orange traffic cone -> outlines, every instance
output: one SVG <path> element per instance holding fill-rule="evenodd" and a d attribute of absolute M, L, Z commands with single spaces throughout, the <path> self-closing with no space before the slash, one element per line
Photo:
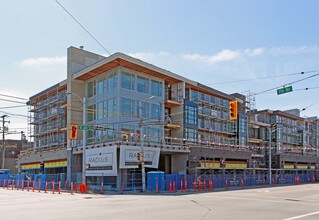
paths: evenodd
<path fill-rule="evenodd" d="M 194 180 L 193 183 L 194 192 L 196 192 L 196 187 L 197 189 L 196 184 L 197 183 L 196 180 Z"/>

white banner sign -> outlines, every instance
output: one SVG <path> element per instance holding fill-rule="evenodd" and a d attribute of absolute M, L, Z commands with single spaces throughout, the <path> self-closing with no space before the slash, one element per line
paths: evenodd
<path fill-rule="evenodd" d="M 134 168 L 138 168 L 140 162 L 137 157 L 138 152 L 141 152 L 141 147 L 139 146 L 125 146 L 121 145 L 120 150 L 120 167 L 121 169 Z M 159 159 L 160 153 L 160 148 L 144 147 L 145 163 L 145 167 L 154 168 L 158 168 Z"/>
<path fill-rule="evenodd" d="M 86 152 L 86 176 L 117 176 L 117 155 L 116 157 L 117 147 L 115 146 L 110 146 L 106 147 L 98 148 L 87 149 Z"/>

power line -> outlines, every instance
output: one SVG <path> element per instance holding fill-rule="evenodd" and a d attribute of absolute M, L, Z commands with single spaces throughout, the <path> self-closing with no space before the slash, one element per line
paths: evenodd
<path fill-rule="evenodd" d="M 262 77 L 251 78 L 238 80 L 228 81 L 216 83 L 210 83 L 205 85 L 214 85 L 227 84 L 240 82 L 251 81 L 263 79 L 277 78 L 286 76 L 301 75 L 306 74 L 304 73 L 309 73 L 318 72 L 319 70 L 314 70 L 312 71 L 307 71 L 295 73 L 286 74 L 278 75 L 274 75 Z"/>
<path fill-rule="evenodd" d="M 306 107 L 301 109 L 301 111 L 304 111 L 309 108 L 313 106 L 314 105 L 319 103 L 319 101 L 317 101 L 313 103 Z"/>
<path fill-rule="evenodd" d="M 302 79 L 294 81 L 289 83 L 283 84 L 284 85 L 279 86 L 269 89 L 256 93 L 254 94 L 257 95 L 270 91 L 277 89 L 281 87 L 285 87 L 285 86 L 294 84 L 308 79 L 315 77 L 319 75 L 319 73 L 312 75 L 308 77 L 306 77 Z"/>
<path fill-rule="evenodd" d="M 0 107 L 0 109 L 4 109 L 13 108 L 24 107 L 28 107 L 25 105 L 19 105 L 15 106 L 11 106 L 5 107 Z"/>
<path fill-rule="evenodd" d="M 28 100 L 28 99 L 20 97 L 3 94 L 0 94 L 0 96 L 4 96 L 5 97 L 18 99 L 23 100 Z"/>
<path fill-rule="evenodd" d="M 24 102 L 17 101 L 6 99 L 4 99 L 0 98 L 0 101 L 13 102 L 11 103 L 25 104 L 26 106 L 26 103 Z"/>
<path fill-rule="evenodd" d="M 59 4 L 62 9 L 77 23 L 91 38 L 98 44 L 110 55 L 112 54 L 96 39 L 82 24 L 67 10 L 58 0 L 55 0 L 56 3 Z"/>

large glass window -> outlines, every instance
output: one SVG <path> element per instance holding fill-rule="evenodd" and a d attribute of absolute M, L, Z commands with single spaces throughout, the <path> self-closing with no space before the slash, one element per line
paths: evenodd
<path fill-rule="evenodd" d="M 117 88 L 118 81 L 117 80 L 117 73 L 112 73 L 114 74 L 110 74 L 108 77 L 107 82 L 107 91 L 110 91 L 116 88 Z"/>
<path fill-rule="evenodd" d="M 141 101 L 138 101 L 137 104 L 137 115 L 140 116 L 145 117 L 143 118 L 148 118 L 149 116 L 149 103 L 145 103 Z M 140 109 L 142 105 L 142 113 L 140 113 Z"/>
<path fill-rule="evenodd" d="M 103 78 L 99 78 L 97 81 L 97 86 L 96 91 L 97 89 L 97 95 L 102 95 L 106 93 L 106 80 Z"/>
<path fill-rule="evenodd" d="M 163 91 L 163 87 L 162 83 L 157 81 L 151 80 L 151 95 L 159 97 L 162 97 Z"/>
<path fill-rule="evenodd" d="M 151 104 L 151 111 L 150 118 L 153 119 L 160 119 L 161 112 L 160 111 L 160 105 L 158 104 Z"/>
<path fill-rule="evenodd" d="M 104 117 L 104 102 L 100 102 L 95 106 L 97 106 L 96 109 L 97 120 L 105 118 Z"/>
<path fill-rule="evenodd" d="M 86 110 L 87 118 L 87 122 L 94 121 L 96 118 L 96 109 L 95 105 L 90 105 L 92 106 L 88 106 Z"/>
<path fill-rule="evenodd" d="M 108 99 L 107 102 L 107 116 L 109 117 L 113 116 L 118 112 L 117 103 L 117 99 L 115 98 L 110 98 L 112 99 Z"/>
<path fill-rule="evenodd" d="M 88 98 L 92 97 L 96 95 L 96 85 L 95 81 L 92 81 L 88 83 L 87 88 L 87 96 Z"/>
<path fill-rule="evenodd" d="M 137 91 L 140 92 L 145 93 L 149 93 L 149 80 L 146 78 L 138 76 L 137 79 Z"/>
<path fill-rule="evenodd" d="M 135 100 L 134 100 L 127 98 L 122 97 L 121 100 L 121 111 L 123 115 L 134 115 L 135 113 Z"/>
<path fill-rule="evenodd" d="M 134 75 L 129 73 L 124 73 L 123 71 L 122 76 L 121 84 L 122 88 L 128 89 L 130 90 L 134 90 L 135 79 Z"/>

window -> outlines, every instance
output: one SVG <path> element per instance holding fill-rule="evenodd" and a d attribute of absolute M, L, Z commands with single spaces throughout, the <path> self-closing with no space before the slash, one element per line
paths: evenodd
<path fill-rule="evenodd" d="M 97 120 L 105 118 L 104 117 L 104 102 L 101 102 L 97 103 L 96 111 L 97 119 Z"/>
<path fill-rule="evenodd" d="M 162 97 L 163 90 L 163 86 L 162 83 L 157 81 L 151 80 L 151 95 L 159 97 Z"/>
<path fill-rule="evenodd" d="M 138 76 L 137 79 L 137 91 L 140 92 L 145 93 L 149 93 L 149 80 L 146 78 Z"/>
<path fill-rule="evenodd" d="M 106 93 L 106 80 L 103 78 L 99 78 L 97 81 L 97 86 L 96 91 L 97 89 L 97 95 L 102 95 Z"/>
<path fill-rule="evenodd" d="M 121 84 L 122 88 L 128 89 L 130 90 L 134 90 L 135 79 L 134 75 L 129 73 L 124 73 L 124 72 L 122 73 Z"/>
<path fill-rule="evenodd" d="M 108 77 L 107 82 L 107 91 L 110 91 L 116 88 L 117 88 L 117 83 L 118 85 L 117 80 L 117 73 L 112 73 L 114 74 L 110 74 Z"/>
<path fill-rule="evenodd" d="M 149 116 L 149 103 L 141 102 L 143 101 L 138 101 L 137 104 L 137 112 L 138 110 L 137 114 L 138 116 L 143 116 L 141 117 L 148 118 Z M 142 106 L 142 114 L 140 115 L 140 106 Z"/>
<path fill-rule="evenodd" d="M 115 115 L 113 114 L 116 114 L 118 110 L 117 105 L 117 99 L 115 98 L 110 98 L 112 99 L 108 99 L 107 102 L 107 116 L 110 117 Z"/>
<path fill-rule="evenodd" d="M 87 88 L 87 96 L 88 98 L 92 97 L 96 95 L 96 85 L 95 81 L 92 81 L 88 83 Z"/>
<path fill-rule="evenodd" d="M 96 118 L 96 110 L 95 105 L 90 105 L 92 106 L 88 106 L 88 108 L 86 110 L 87 118 L 87 122 L 94 121 Z"/>
<path fill-rule="evenodd" d="M 127 98 L 122 97 L 121 100 L 121 113 L 124 115 L 134 115 L 135 113 L 135 100 L 134 100 Z"/>
<path fill-rule="evenodd" d="M 151 104 L 151 111 L 150 118 L 153 119 L 160 119 L 161 112 L 160 111 L 160 105 L 158 104 Z"/>

